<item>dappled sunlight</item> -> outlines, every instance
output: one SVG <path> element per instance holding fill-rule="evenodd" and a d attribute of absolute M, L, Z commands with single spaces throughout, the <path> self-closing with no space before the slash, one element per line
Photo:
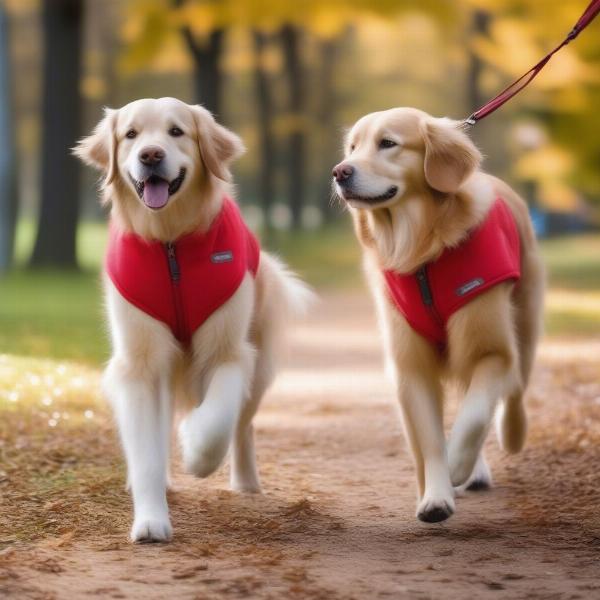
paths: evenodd
<path fill-rule="evenodd" d="M 350 399 L 370 402 L 375 399 L 380 400 L 385 396 L 392 393 L 393 389 L 384 376 L 383 368 L 361 367 L 353 366 L 351 370 L 346 367 L 329 368 L 324 364 L 316 373 L 314 368 L 304 369 L 291 369 L 282 373 L 275 383 L 271 393 L 275 395 L 280 394 L 296 398 L 320 394 L 338 395 L 343 401 Z"/>
<path fill-rule="evenodd" d="M 575 361 L 590 364 L 598 364 L 600 355 L 600 339 L 594 340 L 589 339 L 573 340 L 557 340 L 550 338 L 543 341 L 540 345 L 538 352 L 538 356 L 541 361 L 551 363 L 563 363 L 566 361 Z M 599 370 L 599 379 L 600 377 L 600 368 Z"/>
<path fill-rule="evenodd" d="M 0 410 L 19 410 L 29 412 L 46 420 L 49 427 L 55 427 L 68 421 L 80 422 L 93 419 L 96 412 L 104 410 L 99 390 L 100 375 L 97 370 L 71 362 L 59 362 L 47 359 L 36 359 L 0 354 Z"/>

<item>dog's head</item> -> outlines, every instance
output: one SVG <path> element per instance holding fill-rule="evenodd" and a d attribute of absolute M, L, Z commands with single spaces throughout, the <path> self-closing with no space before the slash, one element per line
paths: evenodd
<path fill-rule="evenodd" d="M 81 140 L 74 150 L 75 154 L 88 164 L 103 172 L 105 190 L 118 185 L 119 193 L 104 195 L 114 202 L 136 202 L 148 211 L 160 211 L 180 198 L 200 190 L 203 183 L 214 178 L 225 181 L 230 179 L 229 164 L 244 151 L 243 144 L 238 136 L 215 122 L 213 116 L 201 106 L 192 106 L 173 98 L 137 100 L 117 110 L 106 109 L 104 117 L 90 136 Z"/>
<path fill-rule="evenodd" d="M 345 159 L 333 169 L 334 185 L 339 196 L 354 208 L 372 209 L 392 206 L 412 195 L 434 190 L 439 193 L 455 193 L 477 168 L 481 160 L 480 153 L 458 123 L 447 119 L 434 118 L 423 112 L 412 108 L 398 108 L 369 114 L 359 120 L 348 133 L 345 144 Z"/>

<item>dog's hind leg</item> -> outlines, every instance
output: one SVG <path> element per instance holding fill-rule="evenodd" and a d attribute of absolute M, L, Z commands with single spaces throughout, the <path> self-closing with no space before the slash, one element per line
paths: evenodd
<path fill-rule="evenodd" d="M 274 378 L 274 362 L 271 348 L 265 348 L 258 353 L 252 386 L 250 392 L 243 405 L 232 443 L 230 471 L 230 488 L 239 492 L 260 492 L 261 488 L 259 476 L 256 464 L 256 456 L 254 444 L 254 432 L 252 421 L 264 394 Z"/>
<path fill-rule="evenodd" d="M 509 453 L 518 453 L 523 447 L 527 433 L 527 417 L 523 401 L 523 395 L 520 391 L 509 396 L 500 403 L 496 417 L 496 431 L 497 437 L 503 450 Z"/>
<path fill-rule="evenodd" d="M 527 432 L 527 416 L 524 404 L 524 391 L 530 377 L 535 357 L 537 341 L 541 327 L 539 314 L 534 312 L 542 313 L 540 307 L 542 300 L 534 297 L 523 310 L 523 314 L 518 314 L 517 326 L 518 330 L 519 354 L 519 360 L 522 384 L 522 388 L 509 395 L 500 403 L 496 416 L 496 435 L 502 449 L 509 453 L 516 453 L 522 450 L 526 440 Z M 538 294 L 542 294 L 540 290 L 536 290 Z M 529 314 L 524 313 L 529 310 Z"/>
<path fill-rule="evenodd" d="M 179 428 L 179 437 L 182 449 L 183 459 L 186 470 L 200 477 L 206 477 L 213 473 L 222 463 L 228 451 L 242 411 L 244 399 L 248 393 L 254 359 L 254 351 L 248 347 L 241 351 L 238 359 L 220 363 L 213 371 L 204 399 L 201 404 L 190 412 L 181 422 Z"/>
<path fill-rule="evenodd" d="M 521 375 L 522 389 L 506 397 L 500 405 L 496 415 L 496 432 L 499 443 L 506 452 L 513 453 L 519 452 L 525 444 L 527 432 L 527 418 L 523 395 L 529 381 L 534 362 L 538 340 L 542 329 L 543 302 L 544 288 L 544 269 L 539 257 L 536 253 L 529 256 L 523 265 L 523 277 L 520 284 L 515 291 L 515 312 L 517 339 L 519 350 L 519 363 Z"/>

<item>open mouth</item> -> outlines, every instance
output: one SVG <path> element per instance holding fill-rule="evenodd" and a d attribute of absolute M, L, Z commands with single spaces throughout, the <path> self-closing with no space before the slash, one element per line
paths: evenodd
<path fill-rule="evenodd" d="M 386 192 L 377 196 L 361 196 L 353 193 L 347 190 L 343 191 L 342 196 L 345 201 L 351 201 L 353 200 L 363 202 L 367 204 L 374 204 L 386 201 L 394 197 L 398 191 L 398 186 L 391 186 Z"/>
<path fill-rule="evenodd" d="M 149 177 L 144 181 L 139 181 L 130 176 L 132 182 L 140 199 L 151 209 L 156 210 L 162 208 L 167 204 L 169 197 L 178 191 L 185 178 L 186 170 L 182 168 L 177 177 L 170 182 L 154 174 Z"/>

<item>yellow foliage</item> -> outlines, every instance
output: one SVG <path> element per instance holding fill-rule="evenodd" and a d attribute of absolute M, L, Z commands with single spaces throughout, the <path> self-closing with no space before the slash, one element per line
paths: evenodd
<path fill-rule="evenodd" d="M 516 162 L 515 173 L 520 179 L 535 181 L 538 185 L 537 197 L 544 207 L 557 212 L 573 212 L 580 208 L 580 198 L 573 188 L 564 182 L 573 171 L 576 165 L 573 155 L 564 149 L 554 144 L 545 144 L 541 147 L 526 153 Z"/>
<path fill-rule="evenodd" d="M 563 149 L 553 144 L 546 144 L 538 149 L 525 153 L 517 162 L 515 171 L 518 176 L 524 179 L 556 180 L 568 175 L 573 168 L 574 164 L 572 155 Z"/>
<path fill-rule="evenodd" d="M 4 4 L 8 13 L 16 15 L 23 14 L 34 11 L 39 9 L 40 5 L 40 0 L 2 0 Z"/>
<path fill-rule="evenodd" d="M 578 194 L 569 186 L 557 180 L 551 181 L 542 181 L 539 190 L 539 200 L 546 208 L 556 212 L 562 212 L 566 213 L 575 212 L 581 207 Z"/>
<path fill-rule="evenodd" d="M 80 83 L 80 89 L 83 96 L 92 100 L 100 100 L 106 96 L 107 90 L 106 83 L 103 78 L 91 75 L 83 77 Z"/>

